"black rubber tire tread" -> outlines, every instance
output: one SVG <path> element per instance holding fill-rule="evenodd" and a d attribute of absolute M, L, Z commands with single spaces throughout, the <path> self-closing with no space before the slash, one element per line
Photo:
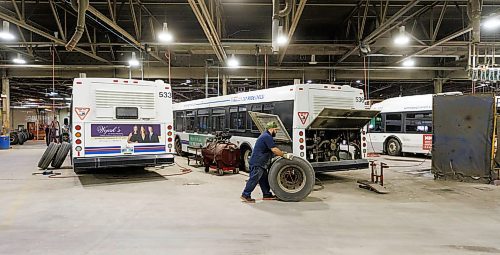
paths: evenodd
<path fill-rule="evenodd" d="M 386 144 L 386 151 L 388 155 L 393 156 L 400 156 L 402 151 L 402 147 L 400 142 L 397 139 L 393 138 L 389 138 L 389 139 Z M 390 152 L 388 148 L 390 143 L 395 143 L 395 144 L 397 147 L 398 148 L 396 152 L 392 153 Z"/>
<path fill-rule="evenodd" d="M 65 160 L 71 148 L 71 144 L 66 142 L 63 142 L 56 155 L 53 161 L 52 162 L 51 166 L 57 169 L 58 169 L 61 167 Z"/>
<path fill-rule="evenodd" d="M 179 137 L 176 137 L 174 141 L 174 145 L 176 153 L 179 155 L 177 156 L 186 157 L 187 155 L 188 154 L 182 151 L 182 146 L 181 141 Z"/>
<path fill-rule="evenodd" d="M 18 137 L 18 141 L 19 145 L 23 145 L 25 141 L 23 133 L 19 133 L 17 135 Z"/>
<path fill-rule="evenodd" d="M 19 142 L 19 140 L 16 132 L 12 132 L 14 133 L 10 133 L 10 144 L 13 145 L 17 145 Z"/>
<path fill-rule="evenodd" d="M 312 191 L 314 187 L 315 181 L 315 175 L 314 170 L 310 164 L 306 160 L 299 157 L 295 157 L 291 160 L 289 160 L 282 158 L 277 159 L 271 166 L 269 172 L 268 178 L 271 189 L 278 198 L 279 200 L 287 202 L 297 202 L 302 200 L 306 198 Z M 305 184 L 303 188 L 297 192 L 293 193 L 290 193 L 280 187 L 278 183 L 278 176 L 280 169 L 286 166 L 295 166 L 302 169 L 305 174 Z"/>
<path fill-rule="evenodd" d="M 41 165 L 40 163 L 39 168 L 43 169 L 47 169 L 48 167 L 55 157 L 61 145 L 59 144 L 55 144 L 54 142 L 54 144 L 48 152 L 43 159 Z"/>
<path fill-rule="evenodd" d="M 50 143 L 47 147 L 43 154 L 38 163 L 38 167 L 40 168 L 41 167 L 44 160 L 47 156 L 47 154 L 53 149 L 51 148 L 55 146 L 55 143 Z"/>

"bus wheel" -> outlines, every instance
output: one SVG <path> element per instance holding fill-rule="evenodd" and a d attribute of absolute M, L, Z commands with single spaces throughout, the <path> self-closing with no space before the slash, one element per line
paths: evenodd
<path fill-rule="evenodd" d="M 393 138 L 392 138 L 390 139 L 389 139 L 386 145 L 386 150 L 388 155 L 393 156 L 397 156 L 401 155 L 401 145 L 399 141 Z"/>
<path fill-rule="evenodd" d="M 174 144 L 176 153 L 180 156 L 183 157 L 186 155 L 182 150 L 182 146 L 181 141 L 178 136 L 177 138 L 176 136 Z"/>
<path fill-rule="evenodd" d="M 297 202 L 302 200 L 308 196 L 312 192 L 315 181 L 315 174 L 313 169 L 307 161 L 299 157 L 295 157 L 291 160 L 280 158 L 273 163 L 270 168 L 268 178 L 271 189 L 280 200 L 288 202 Z"/>
<path fill-rule="evenodd" d="M 245 172 L 250 172 L 250 168 L 249 163 L 252 152 L 251 148 L 245 147 L 243 148 L 242 149 L 240 154 L 241 156 L 240 169 L 244 171 Z"/>

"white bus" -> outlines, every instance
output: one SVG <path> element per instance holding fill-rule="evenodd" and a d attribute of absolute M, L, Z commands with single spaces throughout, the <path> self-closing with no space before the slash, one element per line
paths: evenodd
<path fill-rule="evenodd" d="M 193 151 L 187 147 L 203 146 L 207 138 L 212 136 L 217 131 L 226 131 L 232 135 L 231 141 L 239 146 L 242 156 L 240 169 L 248 171 L 248 161 L 257 138 L 264 129 L 265 125 L 268 121 L 275 121 L 281 127 L 275 139 L 278 147 L 284 150 L 309 161 L 317 172 L 322 171 L 333 171 L 363 168 L 367 167 L 365 134 L 361 130 L 379 111 L 365 110 L 363 91 L 349 86 L 326 85 L 320 84 L 300 84 L 203 99 L 173 104 L 174 120 L 176 133 L 175 142 L 176 151 L 180 154 Z"/>
<path fill-rule="evenodd" d="M 93 168 L 133 166 L 152 166 L 162 164 L 172 163 L 174 159 L 173 138 L 172 90 L 168 84 L 158 80 L 154 82 L 138 80 L 109 78 L 79 78 L 74 80 L 73 87 L 72 116 L 72 158 L 75 171 L 82 169 Z"/>
<path fill-rule="evenodd" d="M 423 95 L 407 96 L 402 97 L 390 98 L 378 103 L 372 105 L 370 109 L 380 111 L 380 114 L 371 120 L 368 126 L 368 133 L 367 137 L 368 145 L 368 151 L 376 153 L 385 153 L 392 156 L 402 155 L 403 153 L 430 154 L 432 146 L 432 110 L 433 94 L 427 94 Z M 451 92 L 442 94 L 449 95 L 463 94 L 460 92 Z"/>

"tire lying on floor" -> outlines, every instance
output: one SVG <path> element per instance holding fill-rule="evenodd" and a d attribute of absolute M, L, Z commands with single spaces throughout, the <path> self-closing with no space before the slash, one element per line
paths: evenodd
<path fill-rule="evenodd" d="M 43 155 L 38 164 L 38 167 L 42 169 L 47 169 L 48 167 L 55 157 L 61 145 L 52 142 L 47 148 Z"/>
<path fill-rule="evenodd" d="M 71 148 L 71 144 L 66 142 L 63 142 L 57 152 L 52 162 L 51 166 L 57 169 L 61 167 L 64 162 L 65 159 Z"/>
<path fill-rule="evenodd" d="M 19 140 L 16 132 L 11 132 L 10 135 L 10 144 L 13 145 L 17 145 L 19 142 Z"/>
<path fill-rule="evenodd" d="M 303 159 L 295 156 L 291 161 L 283 158 L 280 158 L 273 163 L 270 168 L 268 178 L 271 189 L 280 200 L 290 202 L 295 202 L 300 201 L 307 197 L 312 192 L 315 181 L 315 177 L 314 170 L 310 163 Z"/>

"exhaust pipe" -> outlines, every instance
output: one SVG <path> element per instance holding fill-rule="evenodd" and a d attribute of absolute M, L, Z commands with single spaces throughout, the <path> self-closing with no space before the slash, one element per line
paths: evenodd
<path fill-rule="evenodd" d="M 77 15 L 77 23 L 75 32 L 71 38 L 65 46 L 66 50 L 71 51 L 74 49 L 81 38 L 84 32 L 85 22 L 85 15 L 86 11 L 88 8 L 89 4 L 89 0 L 71 0 L 71 5 L 74 10 L 78 12 Z"/>
<path fill-rule="evenodd" d="M 293 2 L 293 0 L 286 0 L 286 4 L 284 9 L 280 11 L 280 0 L 272 0 L 273 2 L 273 7 L 272 28 L 272 49 L 274 53 L 276 53 L 280 50 L 277 44 L 277 41 L 279 33 L 279 26 L 280 18 L 285 17 L 290 14 L 292 8 Z"/>

